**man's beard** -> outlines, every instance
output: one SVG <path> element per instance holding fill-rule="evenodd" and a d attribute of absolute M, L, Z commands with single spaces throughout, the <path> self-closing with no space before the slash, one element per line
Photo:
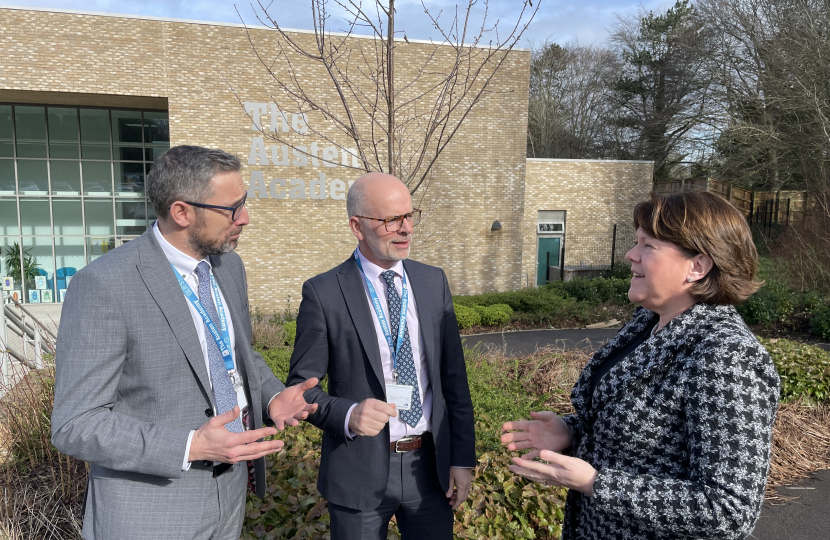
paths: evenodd
<path fill-rule="evenodd" d="M 235 250 L 238 244 L 238 240 L 231 240 L 230 236 L 236 235 L 241 233 L 241 226 L 237 230 L 231 229 L 225 238 L 219 239 L 206 237 L 203 233 L 205 228 L 204 223 L 200 221 L 188 237 L 188 245 L 203 259 L 210 255 L 215 255 L 228 253 Z"/>

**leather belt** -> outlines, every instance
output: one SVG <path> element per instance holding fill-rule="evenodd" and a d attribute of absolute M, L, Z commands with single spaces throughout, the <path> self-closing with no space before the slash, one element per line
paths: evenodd
<path fill-rule="evenodd" d="M 390 442 L 390 450 L 397 453 L 402 453 L 407 452 L 421 448 L 424 445 L 431 439 L 431 435 L 428 431 L 423 434 L 409 437 L 405 437 L 398 440 Z"/>

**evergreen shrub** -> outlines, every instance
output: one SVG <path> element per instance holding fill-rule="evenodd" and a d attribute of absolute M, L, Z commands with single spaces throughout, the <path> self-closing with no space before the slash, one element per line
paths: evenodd
<path fill-rule="evenodd" d="M 458 325 L 460 329 L 465 329 L 481 324 L 481 315 L 473 308 L 463 305 L 454 303 L 454 309 Z"/>

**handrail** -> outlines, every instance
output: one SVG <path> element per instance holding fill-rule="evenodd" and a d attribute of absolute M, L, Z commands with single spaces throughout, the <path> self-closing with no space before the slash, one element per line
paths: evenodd
<path fill-rule="evenodd" d="M 57 340 L 57 336 L 45 325 L 26 308 L 19 301 L 13 297 L 10 298 L 18 308 L 19 308 L 42 328 L 53 340 Z"/>

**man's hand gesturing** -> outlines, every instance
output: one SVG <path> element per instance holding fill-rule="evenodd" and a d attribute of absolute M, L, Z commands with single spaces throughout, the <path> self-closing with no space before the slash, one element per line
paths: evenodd
<path fill-rule="evenodd" d="M 318 378 L 311 378 L 302 383 L 291 386 L 282 391 L 277 397 L 273 399 L 269 406 L 269 416 L 279 430 L 283 430 L 286 426 L 295 426 L 317 410 L 318 404 L 308 404 L 305 400 L 303 393 L 312 388 L 318 384 Z"/>
<path fill-rule="evenodd" d="M 197 461 L 204 460 L 229 463 L 252 460 L 280 451 L 284 445 L 283 441 L 276 440 L 255 442 L 259 439 L 274 435 L 278 432 L 273 428 L 264 428 L 237 433 L 233 433 L 227 430 L 225 425 L 238 417 L 240 413 L 238 406 L 223 414 L 211 418 L 197 430 L 192 437 L 188 461 Z"/>
<path fill-rule="evenodd" d="M 388 422 L 390 417 L 398 416 L 394 404 L 389 404 L 379 400 L 370 398 L 359 403 L 352 411 L 349 421 L 349 429 L 354 433 L 360 436 L 374 436 L 378 434 Z"/>

